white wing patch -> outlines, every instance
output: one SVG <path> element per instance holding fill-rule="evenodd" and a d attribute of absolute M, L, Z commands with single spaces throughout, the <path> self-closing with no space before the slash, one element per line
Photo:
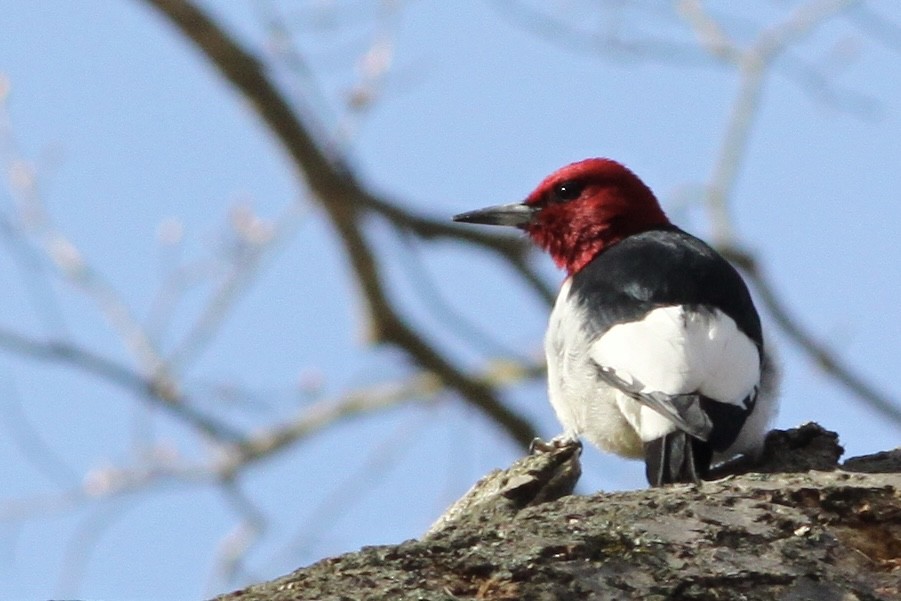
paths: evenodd
<path fill-rule="evenodd" d="M 653 310 L 641 320 L 613 326 L 591 345 L 589 355 L 596 364 L 613 371 L 622 381 L 640 383 L 642 393 L 659 393 L 672 396 L 697 393 L 723 403 L 741 405 L 760 381 L 760 362 L 758 348 L 736 325 L 732 319 L 718 310 L 695 310 L 682 306 L 669 306 Z M 652 409 L 620 395 L 617 402 L 623 414 L 638 432 L 642 440 L 650 440 L 674 430 L 674 424 Z"/>

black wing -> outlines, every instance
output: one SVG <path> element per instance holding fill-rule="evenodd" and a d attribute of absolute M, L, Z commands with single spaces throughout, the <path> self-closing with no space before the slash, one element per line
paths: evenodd
<path fill-rule="evenodd" d="M 652 310 L 664 306 L 680 305 L 719 309 L 734 320 L 739 329 L 762 349 L 763 343 L 760 320 L 746 285 L 734 267 L 706 243 L 675 227 L 671 226 L 631 236 L 604 250 L 585 267 L 573 276 L 570 292 L 582 304 L 589 306 L 590 324 L 598 336 L 616 324 L 639 320 Z"/>
<path fill-rule="evenodd" d="M 639 320 L 657 307 L 680 305 L 706 310 L 718 309 L 733 319 L 739 329 L 756 344 L 762 357 L 763 342 L 760 320 L 746 285 L 735 268 L 707 244 L 675 227 L 665 227 L 629 237 L 604 251 L 573 277 L 570 294 L 591 310 L 585 312 L 594 336 L 600 336 L 616 324 Z M 695 482 L 706 475 L 714 452 L 726 450 L 736 439 L 756 399 L 756 388 L 741 406 L 723 403 L 699 394 L 670 395 L 665 393 L 643 391 L 643 383 L 626 381 L 607 366 L 598 366 L 599 379 L 672 420 L 680 430 L 644 444 L 647 479 L 654 486 L 675 482 Z"/>

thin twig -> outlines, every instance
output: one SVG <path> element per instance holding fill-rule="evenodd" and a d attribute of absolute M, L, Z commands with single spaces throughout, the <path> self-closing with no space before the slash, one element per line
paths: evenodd
<path fill-rule="evenodd" d="M 211 594 L 241 579 L 248 580 L 260 580 L 256 576 L 250 573 L 245 564 L 246 556 L 266 532 L 268 521 L 265 514 L 245 493 L 234 479 L 229 478 L 221 481 L 220 488 L 228 505 L 239 517 L 240 521 L 220 542 L 207 588 Z"/>
<path fill-rule="evenodd" d="M 861 2 L 855 6 L 853 10 L 846 12 L 847 19 L 869 37 L 877 40 L 896 53 L 901 53 L 901 26 L 874 10 L 871 5 Z"/>
<path fill-rule="evenodd" d="M 577 26 L 556 17 L 546 10 L 539 10 L 524 2 L 512 2 L 508 0 L 493 0 L 487 4 L 493 8 L 500 17 L 512 22 L 543 40 L 568 50 L 607 58 L 621 62 L 645 60 L 688 66 L 704 66 L 711 63 L 710 59 L 695 46 L 680 40 L 645 35 L 627 38 L 614 30 L 592 30 L 584 27 L 582 23 Z M 599 3 L 591 2 L 589 10 L 596 12 Z M 539 3 L 539 5 L 551 6 L 555 3 Z"/>
<path fill-rule="evenodd" d="M 49 443 L 39 429 L 33 426 L 22 405 L 22 400 L 13 379 L 6 376 L 0 392 L 0 420 L 6 427 L 7 433 L 5 437 L 18 447 L 25 458 L 45 477 L 61 486 L 68 486 L 79 480 L 79 473 Z"/>
<path fill-rule="evenodd" d="M 760 298 L 778 327 L 816 364 L 864 403 L 895 423 L 901 423 L 901 405 L 878 391 L 815 339 L 790 313 L 752 256 L 739 251 L 729 207 L 740 169 L 748 150 L 751 127 L 758 113 L 766 77 L 775 60 L 792 45 L 837 14 L 847 13 L 849 8 L 859 4 L 859 0 L 815 0 L 801 6 L 785 21 L 763 31 L 749 48 L 743 49 L 729 39 L 713 18 L 706 12 L 700 0 L 681 0 L 679 7 L 684 17 L 694 29 L 700 41 L 712 55 L 735 66 L 740 76 L 739 90 L 734 101 L 707 191 L 706 204 L 711 220 L 714 243 L 731 259 L 742 267 L 753 282 Z"/>
<path fill-rule="evenodd" d="M 734 247 L 719 247 L 718 250 L 745 273 L 751 281 L 757 293 L 758 298 L 778 327 L 804 351 L 823 372 L 837 381 L 866 404 L 894 423 L 901 424 L 901 405 L 856 374 L 831 350 L 802 326 L 800 321 L 784 303 L 760 265 L 751 255 Z"/>
<path fill-rule="evenodd" d="M 423 373 L 403 382 L 390 383 L 349 393 L 337 400 L 324 400 L 303 409 L 297 419 L 284 421 L 267 430 L 256 432 L 236 447 L 228 462 L 219 469 L 221 473 L 228 474 L 262 458 L 269 458 L 300 440 L 321 432 L 329 425 L 338 421 L 345 421 L 352 417 L 379 411 L 405 403 L 431 397 L 440 392 L 442 388 L 440 379 L 430 373 Z"/>
<path fill-rule="evenodd" d="M 438 375 L 445 384 L 459 393 L 461 397 L 487 415 L 524 448 L 537 434 L 531 423 L 503 402 L 492 387 L 471 377 L 447 359 L 400 315 L 385 290 L 379 263 L 371 244 L 363 233 L 360 218 L 368 197 L 372 196 L 357 180 L 340 157 L 327 153 L 328 146 L 308 129 L 267 75 L 265 67 L 221 28 L 197 5 L 187 0 L 144 0 L 177 27 L 244 96 L 283 145 L 294 162 L 297 176 L 303 180 L 327 214 L 337 233 L 367 306 L 373 340 L 394 345 L 402 349 L 421 366 Z"/>
<path fill-rule="evenodd" d="M 299 225 L 301 216 L 306 214 L 306 210 L 295 202 L 262 233 L 237 232 L 239 250 L 229 264 L 228 270 L 201 311 L 198 318 L 166 358 L 170 370 L 184 372 L 187 367 L 209 344 L 224 323 L 234 305 L 249 288 L 250 280 L 259 275 L 261 263 L 292 237 Z"/>
<path fill-rule="evenodd" d="M 709 182 L 706 203 L 711 218 L 713 239 L 718 244 L 727 245 L 736 239 L 729 207 L 738 173 L 748 149 L 750 133 L 758 112 L 766 78 L 771 65 L 789 45 L 809 34 L 830 17 L 845 10 L 859 0 L 820 0 L 803 5 L 784 22 L 765 29 L 748 49 L 742 49 L 726 35 L 724 31 L 705 9 L 701 0 L 681 0 L 678 8 L 685 19 L 694 29 L 700 43 L 712 56 L 735 67 L 740 77 L 739 89 L 733 104 Z"/>
<path fill-rule="evenodd" d="M 33 166 L 16 154 L 17 149 L 8 126 L 4 126 L 0 131 L 7 139 L 3 140 L 5 165 L 9 174 L 9 189 L 18 206 L 17 210 L 21 220 L 21 229 L 33 237 L 48 264 L 53 266 L 57 275 L 81 291 L 96 304 L 100 312 L 118 335 L 124 346 L 130 351 L 140 370 L 147 378 L 152 379 L 156 388 L 176 390 L 178 385 L 168 372 L 159 352 L 124 300 L 107 280 L 86 261 L 75 243 L 60 229 L 56 226 L 47 210 L 38 185 L 38 177 Z"/>
<path fill-rule="evenodd" d="M 79 590 L 82 584 L 88 565 L 102 538 L 114 524 L 118 520 L 122 518 L 126 512 L 134 506 L 136 499 L 125 500 L 120 498 L 107 505 L 96 508 L 83 519 L 79 523 L 75 531 L 69 538 L 65 547 L 57 587 L 57 597 L 63 599 L 73 599 L 79 596 Z"/>
<path fill-rule="evenodd" d="M 0 327 L 0 348 L 39 360 L 56 363 L 97 375 L 108 381 L 128 390 L 146 401 L 165 409 L 186 423 L 191 425 L 211 438 L 222 442 L 233 441 L 243 438 L 241 433 L 224 423 L 193 408 L 185 397 L 176 390 L 169 388 L 160 388 L 155 381 L 135 372 L 127 367 L 91 351 L 67 342 L 49 341 L 39 341 Z"/>
<path fill-rule="evenodd" d="M 398 462 L 399 455 L 411 449 L 411 440 L 419 438 L 432 416 L 426 413 L 408 416 L 407 419 L 397 424 L 393 432 L 376 444 L 369 444 L 365 449 L 364 460 L 351 471 L 343 473 L 340 480 L 310 511 L 303 524 L 289 540 L 288 544 L 273 557 L 269 559 L 270 563 L 276 561 L 280 555 L 290 555 L 292 560 L 304 546 L 329 532 L 343 515 L 356 503 L 360 501 L 364 493 L 374 491 L 377 480 L 383 477 L 389 467 Z"/>

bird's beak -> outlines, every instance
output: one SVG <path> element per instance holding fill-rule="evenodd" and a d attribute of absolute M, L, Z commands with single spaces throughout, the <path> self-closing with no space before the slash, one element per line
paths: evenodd
<path fill-rule="evenodd" d="M 454 216 L 453 220 L 457 222 L 492 225 L 513 226 L 523 228 L 532 222 L 538 211 L 536 207 L 521 203 L 493 206 L 463 213 Z"/>

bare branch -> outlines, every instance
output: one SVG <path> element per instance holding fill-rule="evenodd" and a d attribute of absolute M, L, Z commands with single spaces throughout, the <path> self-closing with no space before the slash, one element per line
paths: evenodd
<path fill-rule="evenodd" d="M 627 37 L 615 28 L 592 30 L 580 26 L 576 26 L 545 11 L 531 7 L 528 3 L 492 0 L 488 4 L 502 17 L 513 22 L 524 29 L 551 43 L 569 50 L 622 61 L 649 60 L 690 66 L 707 65 L 712 61 L 693 45 L 672 39 L 649 35 Z M 597 11 L 598 3 L 590 2 L 591 11 Z"/>
<path fill-rule="evenodd" d="M 38 341 L 0 327 L 0 347 L 17 354 L 80 369 L 99 376 L 108 381 L 128 390 L 140 398 L 164 409 L 211 438 L 222 442 L 244 438 L 237 430 L 193 408 L 182 394 L 176 390 L 159 386 L 157 381 L 139 374 L 112 360 L 75 345 L 66 342 Z"/>
<path fill-rule="evenodd" d="M 0 502 L 0 522 L 38 519 L 75 510 L 93 501 L 106 500 L 146 491 L 155 485 L 161 486 L 165 483 L 176 483 L 186 485 L 194 485 L 218 482 L 218 474 L 207 466 L 201 465 L 185 464 L 183 465 L 153 465 L 130 469 L 109 467 L 96 468 L 88 472 L 79 485 L 51 494 L 37 495 L 4 501 Z"/>
<path fill-rule="evenodd" d="M 677 10 L 693 29 L 701 45 L 707 52 L 718 60 L 738 64 L 741 60 L 742 52 L 725 33 L 718 22 L 710 16 L 704 8 L 701 0 L 680 0 L 677 5 Z"/>
<path fill-rule="evenodd" d="M 879 41 L 893 51 L 901 53 L 901 26 L 875 11 L 869 4 L 862 2 L 846 13 L 847 19 L 867 35 Z"/>
<path fill-rule="evenodd" d="M 257 580 L 246 568 L 245 560 L 249 552 L 266 531 L 268 523 L 266 516 L 260 509 L 240 488 L 234 479 L 222 480 L 220 487 L 227 502 L 241 520 L 220 542 L 208 588 L 213 593 L 226 585 L 230 585 L 240 579 Z"/>
<path fill-rule="evenodd" d="M 374 489 L 377 481 L 391 465 L 397 462 L 399 454 L 411 448 L 411 441 L 420 436 L 423 431 L 428 415 L 423 413 L 400 422 L 389 436 L 367 450 L 364 461 L 351 472 L 342 475 L 341 479 L 312 510 L 304 523 L 290 539 L 289 544 L 277 554 L 295 556 L 297 552 L 329 531 L 336 523 L 353 505 L 359 501 L 365 492 Z"/>
<path fill-rule="evenodd" d="M 10 380 L 6 382 L 0 395 L 2 399 L 0 403 L 0 421 L 6 426 L 7 437 L 17 445 L 27 460 L 41 473 L 47 478 L 62 486 L 68 486 L 79 480 L 79 475 L 74 468 L 70 466 L 62 456 L 54 450 L 38 429 L 34 427 L 22 408 L 22 402 L 14 381 Z"/>
<path fill-rule="evenodd" d="M 5 215 L 0 215 L 0 238 L 8 250 L 18 270 L 31 305 L 43 323 L 45 332 L 52 332 L 58 335 L 66 335 L 69 331 L 62 311 L 49 280 L 47 265 L 42 261 L 43 255 L 31 246 Z"/>
<path fill-rule="evenodd" d="M 437 374 L 446 385 L 456 390 L 467 401 L 482 411 L 525 448 L 537 432 L 528 421 L 504 404 L 491 387 L 467 375 L 432 346 L 399 315 L 384 289 L 379 265 L 374 252 L 361 227 L 360 216 L 370 195 L 339 157 L 324 151 L 327 146 L 304 125 L 268 77 L 262 64 L 216 24 L 198 6 L 187 0 L 144 0 L 174 24 L 247 99 L 294 160 L 297 174 L 307 185 L 327 214 L 340 239 L 368 308 L 372 338 L 401 348 L 423 367 Z"/>
<path fill-rule="evenodd" d="M 57 588 L 57 595 L 61 598 L 73 598 L 77 597 L 89 562 L 96 548 L 104 534 L 134 505 L 134 501 L 126 503 L 124 499 L 118 499 L 112 504 L 97 508 L 81 521 L 76 530 L 70 537 L 65 547 Z"/>
<path fill-rule="evenodd" d="M 882 102 L 870 95 L 850 89 L 840 87 L 830 82 L 827 75 L 820 69 L 786 52 L 782 56 L 780 60 L 780 73 L 793 80 L 804 90 L 808 93 L 813 100 L 834 109 L 848 113 L 860 119 L 868 121 L 877 121 L 883 117 L 884 107 Z"/>
<path fill-rule="evenodd" d="M 520 352 L 502 343 L 483 329 L 478 327 L 469 319 L 456 310 L 441 292 L 421 260 L 415 239 L 405 235 L 402 239 L 409 252 L 398 253 L 400 264 L 405 267 L 414 286 L 414 290 L 420 297 L 423 304 L 429 307 L 436 320 L 458 339 L 467 341 L 481 348 L 482 351 L 514 358 L 524 362 L 528 361 Z"/>
<path fill-rule="evenodd" d="M 378 411 L 405 403 L 431 397 L 443 390 L 441 380 L 431 373 L 423 373 L 405 382 L 386 384 L 349 393 L 337 401 L 325 400 L 304 408 L 297 419 L 278 424 L 271 429 L 258 432 L 249 437 L 234 449 L 234 453 L 220 469 L 222 473 L 228 474 L 262 458 L 267 458 L 305 438 L 320 432 L 330 424 L 363 414 Z"/>
<path fill-rule="evenodd" d="M 740 167 L 743 163 L 752 126 L 757 115 L 768 69 L 773 62 L 788 46 L 809 33 L 832 16 L 846 9 L 859 0 L 816 0 L 802 6 L 786 21 L 764 30 L 747 50 L 743 50 L 728 38 L 720 26 L 705 10 L 701 0 L 681 0 L 679 6 L 681 14 L 694 29 L 700 42 L 713 56 L 736 67 L 740 78 L 739 90 L 734 101 L 709 183 L 706 203 L 712 223 L 713 238 L 716 243 L 726 245 L 736 239 L 729 208 L 729 204 Z"/>
<path fill-rule="evenodd" d="M 757 261 L 750 255 L 735 247 L 726 246 L 717 248 L 726 258 L 741 268 L 753 283 L 757 296 L 779 328 L 807 354 L 820 369 L 838 382 L 867 405 L 894 423 L 901 424 L 901 405 L 880 391 L 851 369 L 832 351 L 801 325 L 800 321 L 783 302 Z"/>
<path fill-rule="evenodd" d="M 130 351 L 143 375 L 154 382 L 154 387 L 177 394 L 177 383 L 170 375 L 157 349 L 128 306 L 113 287 L 87 262 L 74 242 L 57 227 L 47 212 L 38 185 L 38 179 L 35 167 L 19 156 L 5 112 L 0 117 L 3 125 L 0 129 L 11 194 L 15 199 L 23 230 L 34 237 L 43 256 L 55 269 L 57 275 L 81 291 L 96 304 L 100 312 L 116 332 L 124 346 Z M 29 254 L 20 253 L 20 258 L 27 260 L 31 258 Z"/>
<path fill-rule="evenodd" d="M 531 265 L 530 260 L 534 255 L 534 247 L 523 238 L 502 234 L 487 232 L 478 228 L 462 227 L 447 220 L 437 220 L 419 215 L 411 209 L 399 207 L 385 199 L 368 194 L 360 198 L 361 204 L 376 212 L 401 231 L 410 233 L 424 240 L 440 240 L 444 239 L 466 243 L 496 254 L 505 259 L 514 270 L 518 274 L 532 287 L 533 291 L 549 305 L 553 303 L 555 292 Z"/>
<path fill-rule="evenodd" d="M 74 487 L 57 494 L 49 495 L 38 495 L 7 500 L 0 502 L 0 522 L 23 521 L 71 511 L 77 508 L 88 498 L 80 487 Z"/>
<path fill-rule="evenodd" d="M 816 340 L 790 314 L 763 274 L 753 257 L 738 251 L 729 205 L 740 167 L 747 151 L 750 131 L 758 111 L 767 73 L 774 61 L 791 45 L 837 14 L 847 13 L 849 8 L 859 4 L 859 0 L 814 0 L 800 7 L 784 22 L 764 30 L 747 50 L 742 50 L 727 38 L 718 25 L 705 11 L 700 0 L 681 0 L 680 5 L 683 15 L 694 28 L 699 38 L 712 54 L 724 61 L 734 63 L 740 76 L 740 87 L 734 102 L 707 191 L 706 204 L 711 218 L 714 241 L 730 259 L 743 268 L 755 285 L 761 299 L 780 329 L 829 375 L 853 393 L 864 403 L 896 423 L 901 423 L 901 405 L 879 392 Z"/>
<path fill-rule="evenodd" d="M 282 244 L 286 242 L 297 229 L 300 217 L 307 212 L 298 204 L 294 202 L 280 218 L 270 224 L 262 224 L 255 216 L 242 214 L 234 218 L 234 228 L 238 237 L 236 244 L 238 248 L 225 276 L 220 282 L 198 318 L 173 351 L 167 355 L 166 361 L 171 370 L 179 370 L 183 373 L 187 366 L 203 350 L 207 348 L 235 304 L 248 289 L 253 278 L 259 274 L 260 264 Z"/>

